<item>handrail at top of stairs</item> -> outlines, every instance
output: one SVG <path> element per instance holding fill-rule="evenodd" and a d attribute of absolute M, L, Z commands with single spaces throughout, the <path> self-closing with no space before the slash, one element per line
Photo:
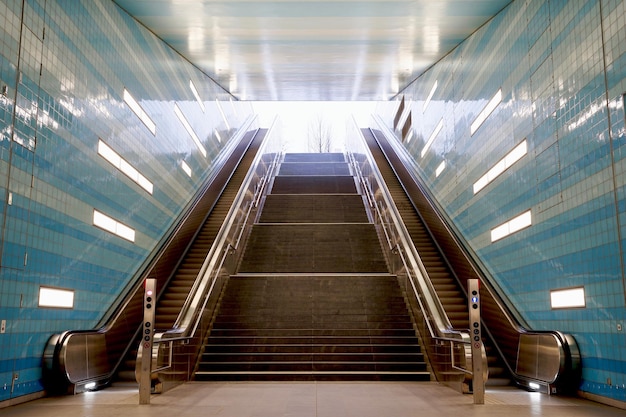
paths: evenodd
<path fill-rule="evenodd" d="M 508 349 L 508 355 L 500 347 L 496 338 L 492 335 L 496 349 L 504 360 L 505 365 L 517 384 L 528 389 L 552 394 L 560 392 L 570 393 L 576 391 L 581 374 L 581 360 L 578 345 L 573 336 L 557 330 L 530 330 L 521 315 L 505 301 L 506 297 L 486 268 L 456 230 L 453 223 L 435 199 L 422 184 L 421 169 L 413 158 L 411 158 L 394 131 L 378 116 L 374 114 L 374 119 L 386 140 L 397 156 L 401 164 L 405 165 L 412 180 L 421 191 L 429 205 L 439 225 L 434 227 L 445 229 L 445 235 L 449 237 L 448 252 L 452 248 L 460 254 L 456 258 L 460 260 L 462 269 L 465 270 L 465 278 L 480 278 L 483 304 L 487 301 L 500 311 L 504 320 L 509 326 L 505 331 L 516 334 L 516 344 Z M 491 334 L 489 327 L 483 327 L 484 333 Z M 483 317 L 483 321 L 489 321 L 490 317 Z M 431 225 L 425 225 L 429 230 Z"/>
<path fill-rule="evenodd" d="M 227 266 L 228 257 L 240 249 L 242 238 L 250 222 L 252 212 L 257 206 L 261 197 L 261 193 L 265 192 L 267 183 L 271 178 L 281 156 L 279 136 L 274 133 L 277 120 L 274 120 L 247 173 L 222 226 L 206 258 L 172 329 L 155 334 L 152 350 L 152 374 L 153 392 L 161 392 L 170 386 L 163 386 L 164 382 L 174 385 L 188 380 L 193 370 L 193 365 L 188 362 L 180 369 L 176 368 L 181 362 L 180 357 L 187 358 L 195 352 L 189 352 L 190 344 L 195 346 L 204 339 L 206 329 L 202 326 L 213 313 L 206 311 L 210 297 L 214 295 L 214 289 L 220 279 L 234 272 L 234 265 Z M 136 375 L 138 379 L 143 348 L 140 344 L 136 364 Z"/>
<path fill-rule="evenodd" d="M 449 367 L 470 376 L 472 375 L 472 365 L 470 344 L 471 338 L 468 329 L 457 329 L 453 328 L 429 278 L 425 268 L 394 203 L 390 193 L 367 145 L 363 134 L 355 122 L 348 138 L 349 159 L 364 194 L 374 214 L 374 220 L 379 226 L 385 237 L 388 254 L 398 256 L 402 264 L 393 271 L 399 275 L 405 273 L 425 324 L 421 336 L 439 345 L 447 345 L 449 349 Z M 484 377 L 486 381 L 487 361 L 485 348 L 481 344 L 482 368 L 485 373 Z M 438 378 L 446 371 L 445 366 L 435 363 L 431 363 Z M 432 347 L 428 343 L 427 350 Z"/>
<path fill-rule="evenodd" d="M 129 343 L 118 356 L 111 355 L 110 338 L 115 340 L 116 335 L 128 333 L 129 329 L 138 333 L 140 329 L 141 319 L 136 320 L 133 308 L 137 300 L 142 300 L 145 279 L 157 271 L 167 278 L 165 274 L 173 266 L 168 260 L 175 253 L 184 252 L 184 246 L 179 243 L 178 236 L 194 229 L 194 215 L 203 204 L 204 195 L 216 183 L 221 184 L 222 169 L 234 160 L 233 155 L 238 155 L 238 148 L 245 145 L 245 137 L 258 129 L 257 115 L 249 115 L 223 147 L 203 175 L 202 183 L 194 195 L 181 210 L 179 218 L 171 224 L 160 240 L 136 271 L 124 288 L 120 289 L 117 298 L 94 328 L 85 330 L 69 330 L 51 335 L 46 345 L 43 355 L 43 365 L 44 383 L 47 389 L 54 392 L 80 392 L 105 386 L 111 381 L 124 359 L 126 352 L 132 348 Z M 128 340 L 134 339 L 134 334 L 128 334 Z"/>

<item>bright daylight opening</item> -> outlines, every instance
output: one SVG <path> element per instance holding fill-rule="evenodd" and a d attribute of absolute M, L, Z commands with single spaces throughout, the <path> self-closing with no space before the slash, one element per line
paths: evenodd
<path fill-rule="evenodd" d="M 259 115 L 260 125 L 269 128 L 277 115 L 280 119 L 279 132 L 282 137 L 285 152 L 303 153 L 334 152 L 345 152 L 346 132 L 353 122 L 352 117 L 356 119 L 359 127 L 367 127 L 374 126 L 371 116 L 375 109 L 375 102 L 357 102 L 285 101 L 265 102 L 254 102 L 254 110 Z"/>

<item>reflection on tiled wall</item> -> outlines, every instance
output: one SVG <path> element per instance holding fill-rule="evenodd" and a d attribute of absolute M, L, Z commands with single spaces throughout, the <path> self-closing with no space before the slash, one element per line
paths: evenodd
<path fill-rule="evenodd" d="M 413 133 L 407 134 L 403 141 L 417 163 L 420 175 L 491 274 L 532 328 L 558 330 L 574 335 L 582 352 L 583 374 L 582 391 L 626 402 L 626 317 L 624 280 L 626 229 L 626 155 L 624 100 L 626 89 L 626 3 L 621 0 L 583 1 L 517 0 L 401 93 L 411 110 Z M 585 307 L 557 309 L 551 306 L 550 291 L 584 287 Z M 379 112 L 391 127 L 397 102 L 379 107 Z"/>
<path fill-rule="evenodd" d="M 229 95 L 108 0 L 7 0 L 0 2 L 0 195 L 1 234 L 0 303 L 0 401 L 41 390 L 41 359 L 49 335 L 68 329 L 87 329 L 95 326 L 184 208 L 203 180 L 210 175 L 215 157 L 252 112 L 248 105 L 232 101 Z M 69 290 L 74 297 L 72 308 L 38 308 L 40 286 Z M 125 100 L 125 91 L 135 102 Z M 176 113 L 176 106 L 186 124 Z"/>

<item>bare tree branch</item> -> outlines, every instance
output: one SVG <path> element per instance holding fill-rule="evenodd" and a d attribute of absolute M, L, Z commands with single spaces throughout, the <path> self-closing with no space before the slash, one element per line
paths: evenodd
<path fill-rule="evenodd" d="M 310 120 L 308 127 L 308 151 L 314 153 L 327 153 L 331 151 L 331 146 L 333 138 L 332 135 L 333 130 L 331 122 L 321 114 L 318 114 Z"/>

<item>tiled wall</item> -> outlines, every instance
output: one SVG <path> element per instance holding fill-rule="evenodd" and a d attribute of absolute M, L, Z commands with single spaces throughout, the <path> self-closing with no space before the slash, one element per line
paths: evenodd
<path fill-rule="evenodd" d="M 399 94 L 411 111 L 413 135 L 402 138 L 416 161 L 420 175 L 491 274 L 532 328 L 559 330 L 574 335 L 581 349 L 583 368 L 582 391 L 626 402 L 626 327 L 624 246 L 626 242 L 626 150 L 624 95 L 626 91 L 626 3 L 621 0 L 517 0 Z M 550 299 L 550 290 L 584 286 L 587 301 L 584 308 L 552 309 Z M 475 194 L 473 185 L 524 140 L 528 152 L 505 171 Z M 491 230 L 530 209 L 532 225 L 492 243 Z M 500 88 L 502 101 L 473 134 L 471 126 Z M 398 101 L 379 106 L 379 113 L 391 127 Z M 436 82 L 431 101 L 425 106 Z M 422 156 L 430 137 L 433 141 Z"/>
<path fill-rule="evenodd" d="M 216 155 L 252 111 L 248 104 L 234 102 L 220 87 L 152 35 L 109 0 L 5 0 L 0 3 L 0 131 L 0 254 L 0 319 L 6 324 L 0 333 L 0 401 L 40 391 L 42 353 L 49 335 L 68 329 L 86 329 L 94 327 L 157 244 L 211 170 Z M 75 297 L 73 309 L 38 308 L 38 293 L 41 285 L 73 290 Z M 99 139 L 106 143 L 118 156 L 152 184 L 151 193 L 98 154 Z M 92 225 L 94 209 L 133 229 L 136 237 L 132 242 Z M 134 97 L 156 126 L 154 135 L 124 101 L 124 88 Z M 174 112 L 175 103 L 196 133 L 206 153 L 205 157 Z M 198 91 L 204 111 L 191 90 L 190 79 Z M 190 176 L 182 168 L 183 161 L 191 170 Z"/>

